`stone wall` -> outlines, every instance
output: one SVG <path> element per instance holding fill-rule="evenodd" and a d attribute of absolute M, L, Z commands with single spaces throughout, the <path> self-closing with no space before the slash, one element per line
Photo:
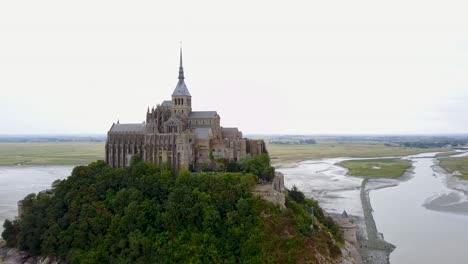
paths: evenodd
<path fill-rule="evenodd" d="M 286 208 L 285 204 L 285 200 L 284 175 L 278 172 L 277 172 L 274 179 L 272 183 L 261 184 L 257 184 L 255 189 L 252 193 L 259 195 L 263 199 L 279 205 L 282 210 Z"/>

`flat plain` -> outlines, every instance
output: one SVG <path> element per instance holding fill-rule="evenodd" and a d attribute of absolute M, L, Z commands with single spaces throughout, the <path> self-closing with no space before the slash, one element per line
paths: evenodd
<path fill-rule="evenodd" d="M 337 164 L 348 169 L 349 170 L 348 174 L 353 176 L 376 177 L 388 177 L 393 178 L 402 176 L 405 172 L 411 165 L 410 161 L 394 158 L 390 159 L 377 159 L 355 160 L 350 160 L 341 162 Z"/>
<path fill-rule="evenodd" d="M 382 142 L 366 141 L 346 141 L 320 140 L 317 144 L 305 145 L 307 144 L 297 145 L 267 144 L 267 149 L 274 165 L 291 163 L 314 159 L 341 157 L 367 158 L 374 157 L 380 157 L 401 156 L 426 152 L 445 151 L 449 149 L 441 148 L 431 149 L 385 146 Z M 94 161 L 104 159 L 104 142 L 51 142 L 29 143 L 0 143 L 0 165 L 15 165 L 19 164 L 28 165 L 68 165 L 87 164 Z"/>
<path fill-rule="evenodd" d="M 94 161 L 104 159 L 104 142 L 46 142 L 42 143 L 0 143 L 0 165 L 74 165 L 88 164 Z"/>
<path fill-rule="evenodd" d="M 450 149 L 444 148 L 414 148 L 394 146 L 385 146 L 383 142 L 369 141 L 342 141 L 327 140 L 323 141 L 319 141 L 317 144 L 305 145 L 294 145 L 272 144 L 267 144 L 267 149 L 269 152 L 273 164 L 284 164 L 316 159 L 342 157 L 362 158 L 385 157 L 403 156 L 428 152 L 445 152 Z"/>
<path fill-rule="evenodd" d="M 468 157 L 460 157 L 458 158 L 440 158 L 440 166 L 445 169 L 451 173 L 458 170 L 462 175 L 460 177 L 466 180 L 468 180 Z"/>

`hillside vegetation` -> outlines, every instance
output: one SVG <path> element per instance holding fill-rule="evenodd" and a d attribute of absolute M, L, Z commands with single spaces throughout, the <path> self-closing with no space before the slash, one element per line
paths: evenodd
<path fill-rule="evenodd" d="M 295 188 L 287 195 L 286 210 L 281 211 L 278 205 L 274 205 L 253 195 L 251 191 L 256 183 L 256 176 L 245 173 L 210 173 L 192 174 L 184 171 L 175 179 L 167 168 L 154 166 L 134 158 L 129 168 L 113 169 L 101 161 L 76 167 L 67 179 L 53 183 L 53 194 L 30 194 L 23 200 L 23 215 L 19 220 L 5 221 L 2 236 L 10 246 L 25 250 L 30 254 L 55 257 L 70 263 L 318 263 L 318 257 L 328 262 L 340 257 L 339 245 L 343 243 L 342 233 L 330 217 L 326 217 L 316 202 L 305 198 L 303 194 Z"/>

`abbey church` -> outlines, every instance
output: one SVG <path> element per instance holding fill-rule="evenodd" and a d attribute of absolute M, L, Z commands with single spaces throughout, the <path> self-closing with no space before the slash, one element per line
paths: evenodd
<path fill-rule="evenodd" d="M 259 155 L 267 152 L 263 140 L 255 140 L 243 138 L 242 132 L 235 128 L 226 128 L 221 126 L 220 117 L 216 111 L 192 111 L 192 97 L 185 83 L 184 72 L 182 62 L 182 51 L 181 49 L 178 82 L 172 94 L 171 100 L 166 100 L 154 107 L 148 109 L 146 115 L 146 123 L 131 123 L 125 124 L 117 122 L 113 124 L 108 133 L 105 149 L 106 155 L 106 162 L 113 167 L 124 167 L 129 165 L 131 157 L 136 154 L 140 155 L 144 160 L 155 164 L 168 163 L 175 172 L 186 169 L 200 170 L 211 164 L 214 160 L 225 159 L 231 162 L 238 161 L 248 155 Z"/>

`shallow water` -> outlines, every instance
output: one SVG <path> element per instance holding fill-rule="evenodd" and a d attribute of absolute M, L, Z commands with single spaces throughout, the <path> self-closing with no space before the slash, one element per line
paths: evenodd
<path fill-rule="evenodd" d="M 390 262 L 395 264 L 418 263 L 468 263 L 468 250 L 466 250 L 468 243 L 468 207 L 466 203 L 466 197 L 463 192 L 450 189 L 446 186 L 447 175 L 433 170 L 435 159 L 429 158 L 412 158 L 415 169 L 413 178 L 394 187 L 376 190 L 370 192 L 371 203 L 374 210 L 373 214 L 379 232 L 384 234 L 385 240 L 397 246 L 395 250 L 390 256 Z"/>
<path fill-rule="evenodd" d="M 370 199 L 374 211 L 373 215 L 379 232 L 383 233 L 386 241 L 396 245 L 396 249 L 390 256 L 391 264 L 422 263 L 468 263 L 468 208 L 467 185 L 463 185 L 460 180 L 434 167 L 436 161 L 433 156 L 437 153 L 425 153 L 404 157 L 413 161 L 414 173 L 407 181 L 400 182 L 396 180 L 381 180 L 386 186 L 395 182 L 396 186 L 370 191 Z M 316 198 L 327 212 L 340 213 L 345 210 L 350 214 L 362 216 L 362 207 L 360 199 L 360 190 L 361 178 L 345 176 L 347 170 L 334 164 L 346 158 L 337 158 L 303 162 L 292 168 L 283 168 L 277 169 L 285 174 L 285 186 L 290 189 L 294 184 L 309 197 Z M 379 188 L 379 181 L 370 181 L 366 187 Z"/>
<path fill-rule="evenodd" d="M 308 161 L 299 163 L 296 167 L 288 168 L 281 168 L 277 170 L 284 174 L 286 188 L 290 189 L 294 185 L 308 197 L 316 199 L 320 204 L 322 208 L 328 212 L 337 213 L 342 213 L 345 209 L 349 214 L 361 216 L 363 215 L 360 197 L 360 189 L 362 178 L 345 176 L 347 169 L 333 164 L 345 159 L 337 158 L 335 159 L 326 159 L 314 161 Z"/>
<path fill-rule="evenodd" d="M 53 182 L 58 179 L 63 179 L 69 176 L 74 166 L 0 166 L 0 232 L 3 232 L 3 223 L 5 219 L 14 219 L 17 215 L 17 202 L 22 199 L 27 195 L 31 193 L 35 193 L 50 188 Z"/>

